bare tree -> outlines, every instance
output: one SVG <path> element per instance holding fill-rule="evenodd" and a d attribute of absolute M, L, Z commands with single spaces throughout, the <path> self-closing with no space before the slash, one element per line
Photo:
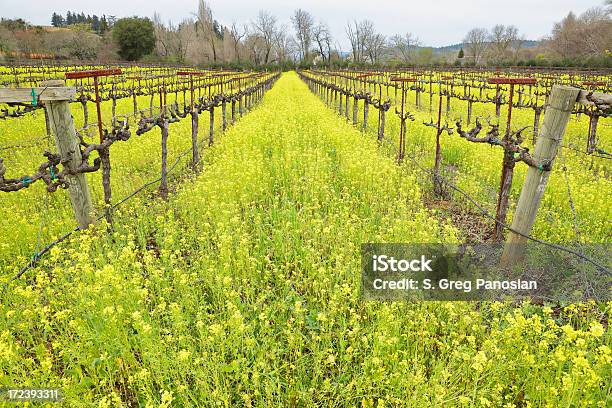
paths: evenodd
<path fill-rule="evenodd" d="M 176 27 L 170 23 L 168 28 L 169 32 L 169 50 L 171 54 L 178 63 L 182 64 L 186 62 L 188 50 L 192 42 L 195 33 L 193 20 L 189 19 L 185 19 Z"/>
<path fill-rule="evenodd" d="M 244 25 L 241 30 L 234 21 L 231 26 L 230 33 L 234 50 L 234 54 L 237 62 L 240 62 L 240 45 L 241 41 L 247 34 L 248 28 Z"/>
<path fill-rule="evenodd" d="M 366 53 L 369 58 L 371 63 L 374 64 L 378 63 L 382 56 L 386 48 L 386 37 L 380 33 L 370 32 L 365 38 L 365 49 Z"/>
<path fill-rule="evenodd" d="M 319 53 L 324 62 L 330 62 L 331 48 L 332 37 L 328 26 L 325 23 L 321 22 L 313 29 L 313 37 L 317 45 Z"/>
<path fill-rule="evenodd" d="M 163 58 L 170 59 L 180 63 L 186 62 L 187 51 L 192 39 L 194 22 L 190 19 L 184 19 L 177 27 L 170 21 L 167 26 L 162 23 L 160 15 L 155 12 L 153 20 L 156 38 L 157 42 L 156 46 L 158 54 Z"/>
<path fill-rule="evenodd" d="M 259 39 L 262 43 L 264 49 L 263 62 L 265 64 L 269 63 L 277 34 L 277 18 L 262 9 L 258 14 L 257 18 L 252 22 L 252 26 L 255 32 L 259 37 Z"/>
<path fill-rule="evenodd" d="M 217 45 L 219 38 L 216 23 L 213 18 L 212 11 L 208 5 L 204 0 L 199 0 L 197 13 L 195 14 L 196 20 L 195 25 L 196 33 L 204 39 L 208 44 L 212 52 L 213 60 L 215 63 L 217 60 Z"/>
<path fill-rule="evenodd" d="M 347 37 L 348 37 L 351 44 L 353 61 L 357 63 L 364 62 L 366 55 L 366 44 L 371 41 L 375 33 L 374 30 L 374 25 L 372 21 L 368 20 L 359 21 L 355 21 L 347 23 L 346 30 Z"/>
<path fill-rule="evenodd" d="M 261 35 L 256 32 L 249 32 L 246 37 L 244 43 L 249 52 L 249 57 L 252 62 L 257 65 L 261 64 L 264 59 L 264 54 L 266 53 L 266 49 L 265 43 Z"/>
<path fill-rule="evenodd" d="M 404 35 L 395 35 L 390 38 L 388 46 L 393 58 L 397 59 L 404 64 L 409 64 L 414 62 L 414 56 L 417 48 L 420 44 L 419 39 L 411 33 L 407 33 Z"/>
<path fill-rule="evenodd" d="M 475 66 L 481 64 L 484 55 L 488 46 L 488 39 L 489 35 L 488 31 L 484 28 L 472 28 L 466 35 L 463 41 L 466 55 L 466 57 L 471 58 Z"/>
<path fill-rule="evenodd" d="M 347 23 L 346 29 L 346 33 L 350 43 L 351 44 L 352 56 L 353 61 L 357 63 L 361 62 L 361 57 L 362 45 L 360 42 L 359 25 L 356 21 L 351 22 Z"/>
<path fill-rule="evenodd" d="M 310 13 L 301 9 L 297 9 L 291 17 L 291 21 L 293 25 L 295 32 L 296 41 L 299 47 L 300 56 L 302 60 L 308 59 L 313 37 L 314 19 Z"/>
<path fill-rule="evenodd" d="M 276 53 L 276 59 L 279 64 L 287 60 L 289 55 L 291 55 L 293 51 L 293 42 L 291 38 L 287 33 L 288 32 L 287 27 L 283 25 L 275 32 L 274 46 Z"/>
<path fill-rule="evenodd" d="M 555 56 L 565 58 L 582 58 L 603 55 L 612 43 L 612 22 L 609 11 L 605 9 L 596 7 L 588 10 L 578 17 L 571 12 L 560 22 L 555 24 L 553 28 L 551 37 L 547 41 L 546 46 Z"/>
<path fill-rule="evenodd" d="M 507 61 L 511 56 L 513 50 L 517 51 L 523 40 L 519 37 L 518 30 L 515 26 L 506 26 L 498 24 L 494 26 L 489 34 L 489 45 L 488 50 L 491 60 L 497 63 Z"/>
<path fill-rule="evenodd" d="M 169 45 L 168 30 L 161 20 L 161 16 L 156 12 L 155 12 L 153 17 L 153 21 L 156 40 L 156 46 L 158 54 L 162 57 L 167 57 L 169 54 Z"/>

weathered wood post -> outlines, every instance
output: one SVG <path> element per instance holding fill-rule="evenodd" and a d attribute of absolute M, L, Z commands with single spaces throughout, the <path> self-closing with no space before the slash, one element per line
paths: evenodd
<path fill-rule="evenodd" d="M 167 119 L 163 115 L 160 122 L 161 138 L 161 176 L 159 189 L 160 195 L 163 199 L 167 199 L 168 195 L 167 168 L 167 158 L 168 152 L 167 148 L 168 132 L 169 124 Z"/>
<path fill-rule="evenodd" d="M 500 84 L 497 84 L 496 87 L 495 103 L 496 107 L 496 117 L 499 118 L 501 113 L 501 91 Z"/>
<path fill-rule="evenodd" d="M 434 166 L 434 190 L 435 194 L 439 196 L 442 195 L 443 190 L 442 187 L 442 180 L 440 176 L 441 154 L 441 150 L 440 137 L 442 132 L 441 125 L 442 103 L 442 92 L 440 92 L 439 97 L 438 110 L 436 132 L 436 144 Z"/>
<path fill-rule="evenodd" d="M 213 140 L 214 134 L 214 102 L 211 102 L 211 105 L 209 111 L 209 118 L 210 116 L 209 123 L 209 146 L 213 145 L 214 139 Z"/>
<path fill-rule="evenodd" d="M 349 112 L 350 96 L 349 91 L 346 92 L 345 109 L 345 118 L 348 122 L 349 120 Z"/>
<path fill-rule="evenodd" d="M 166 116 L 166 108 L 164 94 L 165 96 L 165 88 L 163 85 L 160 89 L 160 120 L 159 124 L 161 132 L 161 177 L 159 189 L 160 195 L 163 199 L 167 199 L 168 195 L 168 189 L 167 176 L 168 172 L 167 167 L 167 158 L 168 154 L 167 145 L 169 125 L 169 122 Z"/>
<path fill-rule="evenodd" d="M 223 96 L 222 105 L 222 127 L 223 131 L 225 131 L 227 127 L 227 120 L 226 109 L 227 111 L 226 104 L 226 100 L 225 96 Z"/>
<path fill-rule="evenodd" d="M 192 165 L 194 170 L 196 170 L 199 161 L 198 142 L 197 142 L 199 123 L 199 109 L 195 103 L 195 98 L 193 80 L 193 76 L 189 74 L 190 92 L 190 112 L 192 120 Z"/>
<path fill-rule="evenodd" d="M 112 101 L 112 126 L 115 127 L 116 125 L 116 111 L 117 101 L 115 89 L 115 85 L 113 83 L 112 90 L 112 97 L 111 95 Z"/>
<path fill-rule="evenodd" d="M 135 115 L 137 115 L 138 110 L 137 97 L 137 93 L 136 89 L 132 89 L 133 109 L 134 116 Z"/>
<path fill-rule="evenodd" d="M 364 132 L 367 130 L 367 126 L 369 109 L 368 97 L 366 94 L 366 98 L 364 100 L 364 111 L 363 122 L 363 126 L 362 128 Z"/>
<path fill-rule="evenodd" d="M 596 112 L 589 112 L 588 117 L 589 115 L 589 128 L 587 144 L 587 149 L 586 149 L 589 154 L 594 152 L 597 146 L 597 127 L 599 119 L 599 114 Z"/>
<path fill-rule="evenodd" d="M 236 102 L 235 97 L 236 96 L 232 97 L 231 106 L 231 123 L 234 124 L 235 124 L 236 118 L 235 119 L 236 107 Z"/>
<path fill-rule="evenodd" d="M 83 128 L 87 130 L 88 124 L 88 108 L 87 103 L 88 99 L 86 95 L 83 93 L 80 94 L 79 101 L 82 105 L 83 119 Z"/>
<path fill-rule="evenodd" d="M 469 98 L 468 101 L 467 120 L 467 124 L 470 125 L 471 123 L 472 113 L 472 109 L 474 100 L 471 98 Z"/>
<path fill-rule="evenodd" d="M 194 170 L 197 169 L 197 165 L 199 161 L 198 143 L 197 139 L 198 139 L 199 115 L 198 108 L 193 106 L 191 110 L 192 126 L 192 163 Z"/>
<path fill-rule="evenodd" d="M 556 156 L 558 148 L 562 141 L 571 112 L 579 94 L 579 89 L 566 86 L 554 85 L 548 101 L 548 106 L 545 112 L 541 133 L 537 140 L 533 157 L 540 162 L 552 162 Z M 542 171 L 530 166 L 527 173 L 513 219 L 511 228 L 525 235 L 529 235 L 535 220 L 546 186 L 550 171 Z M 506 242 L 501 260 L 502 265 L 508 266 L 520 261 L 524 256 L 527 238 L 511 231 Z"/>
<path fill-rule="evenodd" d="M 40 83 L 41 87 L 35 91 L 45 102 L 46 109 L 48 113 L 50 126 L 55 139 L 56 145 L 63 162 L 69 170 L 76 170 L 82 161 L 79 143 L 69 105 L 69 100 L 73 98 L 76 92 L 75 88 L 66 88 L 63 80 L 51 80 Z M 65 175 L 69 184 L 68 191 L 74 214 L 79 228 L 84 229 L 93 223 L 93 208 L 86 175 L 82 173 L 75 175 Z M 50 95 L 56 95 L 57 99 Z M 53 94 L 52 91 L 58 92 Z"/>
<path fill-rule="evenodd" d="M 539 131 L 539 127 L 540 117 L 542 112 L 544 108 L 543 104 L 542 106 L 535 106 L 533 107 L 534 111 L 534 115 L 533 134 L 533 138 L 532 140 L 533 144 L 536 144 L 537 136 Z"/>

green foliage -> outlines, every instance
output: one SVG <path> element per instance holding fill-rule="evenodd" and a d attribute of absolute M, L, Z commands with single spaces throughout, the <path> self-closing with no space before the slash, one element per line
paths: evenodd
<path fill-rule="evenodd" d="M 154 26 L 151 20 L 147 18 L 132 17 L 120 19 L 114 24 L 112 32 L 113 39 L 119 48 L 118 54 L 124 59 L 130 61 L 135 61 L 146 55 L 151 53 L 154 49 L 156 41 L 155 35 Z"/>
<path fill-rule="evenodd" d="M 27 28 L 28 24 L 26 21 L 20 18 L 16 19 L 12 19 L 2 18 L 0 20 L 0 26 L 9 30 L 9 31 L 13 31 L 24 30 Z"/>

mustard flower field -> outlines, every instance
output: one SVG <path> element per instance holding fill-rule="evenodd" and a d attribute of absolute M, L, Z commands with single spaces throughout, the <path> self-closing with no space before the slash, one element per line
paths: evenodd
<path fill-rule="evenodd" d="M 48 194 L 42 184 L 0 197 L 0 387 L 39 387 L 60 389 L 64 401 L 49 406 L 84 407 L 405 407 L 609 407 L 612 403 L 612 335 L 608 327 L 612 302 L 551 305 L 506 302 L 388 302 L 362 300 L 360 245 L 365 242 L 417 242 L 458 243 L 466 240 L 466 228 L 430 205 L 429 180 L 408 162 L 399 167 L 391 150 L 377 143 L 374 119 L 366 130 L 353 126 L 322 102 L 294 72 L 286 72 L 259 103 L 202 150 L 200 172 L 184 171 L 172 176 L 169 200 L 159 199 L 151 189 L 115 211 L 111 232 L 103 221 L 56 246 L 20 278 L 10 281 L 36 250 L 75 225 L 66 192 Z M 553 172 L 532 234 L 538 238 L 569 244 L 574 238 L 574 212 L 579 219 L 583 243 L 606 243 L 612 233 L 609 168 L 603 159 L 586 168 L 584 159 L 567 151 L 567 172 Z M 493 210 L 502 153 L 446 135 L 443 139 L 443 162 L 456 168 L 455 182 Z M 116 198 L 129 193 L 159 171 L 159 137 L 137 136 L 111 148 L 114 169 L 111 181 Z M 44 133 L 44 115 L 37 111 L 27 117 L 0 122 L 0 135 L 16 145 L 26 133 Z M 414 125 L 407 142 L 409 151 L 429 166 L 433 160 L 434 129 Z M 192 143 L 189 120 L 170 125 L 169 152 L 171 162 Z M 4 159 L 17 174 L 32 169 L 31 150 Z M 527 168 L 517 167 L 511 198 L 511 217 Z M 390 113 L 386 132 L 392 144 L 398 138 L 399 121 Z M 97 205 L 102 198 L 98 172 L 87 175 Z M 568 125 L 566 141 L 577 143 L 582 122 Z M 603 126 L 599 136 L 602 147 L 610 146 L 612 132 Z M 572 187 L 574 211 L 568 207 L 566 180 Z M 429 113 L 416 111 L 417 123 L 430 120 Z M 121 101 L 116 109 L 129 112 L 131 101 Z M 531 119 L 516 113 L 517 126 Z M 205 114 L 199 126 L 209 129 Z M 73 106 L 76 121 L 81 112 Z"/>

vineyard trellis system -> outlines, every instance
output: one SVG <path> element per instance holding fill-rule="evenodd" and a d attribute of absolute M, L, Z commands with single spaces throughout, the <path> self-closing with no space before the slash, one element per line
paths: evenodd
<path fill-rule="evenodd" d="M 36 253 L 19 274 L 36 264 L 39 258 L 56 244 L 64 240 L 73 232 L 85 228 L 103 217 L 112 222 L 111 211 L 147 187 L 159 181 L 159 195 L 165 199 L 168 194 L 168 174 L 186 154 L 191 153 L 191 165 L 194 170 L 198 169 L 200 149 L 205 142 L 209 146 L 214 143 L 215 108 L 221 108 L 222 131 L 227 128 L 227 103 L 231 104 L 231 124 L 251 109 L 273 85 L 281 73 L 263 73 L 182 71 L 146 79 L 157 84 L 149 83 L 148 92 L 141 92 L 141 77 L 125 77 L 120 69 L 78 71 L 65 73 L 66 80 L 94 79 L 93 88 L 65 86 L 64 80 L 47 80 L 32 88 L 0 88 L 0 102 L 15 106 L 22 112 L 44 108 L 47 133 L 54 135 L 58 153 L 43 152 L 46 161 L 39 165 L 34 172 L 17 177 L 7 177 L 8 170 L 0 156 L 0 192 L 15 192 L 29 187 L 40 180 L 46 184 L 46 190 L 51 193 L 67 188 L 77 224 L 76 229 L 64 235 Z M 159 113 L 154 114 L 152 101 L 149 109 L 139 110 L 134 97 L 134 117 L 139 117 L 135 134 L 140 136 L 159 127 L 161 136 L 161 170 L 159 178 L 146 184 L 115 204 L 111 203 L 110 169 L 111 159 L 109 149 L 116 142 L 129 140 L 132 134 L 126 117 L 117 116 L 115 109 L 116 99 L 144 95 L 159 96 Z M 187 117 L 191 116 L 191 148 L 180 154 L 176 162 L 168 169 L 168 135 L 169 125 Z M 94 220 L 94 211 L 85 174 L 95 172 L 103 168 L 102 182 L 105 202 L 104 215 Z M 83 128 L 77 130 L 68 104 L 75 101 L 82 102 L 92 101 L 96 104 L 97 122 L 88 125 L 86 115 Z M 100 103 L 105 100 L 113 100 L 113 106 L 110 130 L 106 129 L 102 119 Z M 199 141 L 198 115 L 208 111 L 210 127 L 207 138 Z M 97 125 L 99 133 L 99 143 L 88 143 L 82 133 L 92 125 Z M 133 81 L 132 85 L 123 86 L 124 92 L 116 92 L 116 85 L 127 79 Z M 98 82 L 99 77 L 115 78 L 102 86 Z M 176 94 L 174 103 L 167 104 L 167 95 L 172 92 Z M 178 92 L 183 92 L 182 106 L 179 105 Z M 24 116 L 8 114 L 4 118 Z M 98 154 L 91 162 L 91 156 L 94 151 Z M 87 108 L 82 110 L 87 116 Z"/>
<path fill-rule="evenodd" d="M 498 71 L 459 71 L 454 75 L 447 75 L 448 72 L 431 70 L 425 71 L 369 71 L 365 72 L 312 70 L 311 73 L 332 82 L 337 86 L 343 86 L 351 89 L 359 87 L 361 91 L 382 95 L 382 88 L 386 88 L 386 95 L 394 94 L 394 103 L 398 102 L 398 94 L 408 79 L 413 83 L 408 89 L 415 92 L 414 106 L 418 109 L 422 106 L 422 94 L 429 94 L 429 112 L 433 111 L 433 101 L 435 94 L 441 92 L 446 99 L 446 112 L 450 112 L 453 99 L 467 101 L 467 124 L 471 123 L 473 107 L 475 103 L 495 105 L 495 116 L 500 119 L 501 107 L 510 103 L 515 108 L 528 108 L 534 111 L 533 130 L 533 138 L 534 144 L 538 133 L 541 115 L 553 85 L 566 85 L 579 88 L 586 91 L 610 94 L 612 90 L 612 83 L 606 73 L 600 72 L 563 76 L 538 73 L 531 73 L 526 77 L 520 76 L 521 72 L 504 72 L 503 78 L 513 81 L 515 83 L 496 83 L 488 81 L 493 77 L 500 77 L 502 73 Z M 573 114 L 586 114 L 589 118 L 589 137 L 587 141 L 587 151 L 594 152 L 596 148 L 597 128 L 600 116 L 608 114 L 605 110 L 595 108 L 592 104 L 582 104 L 574 107 Z M 511 98 L 511 90 L 517 96 L 516 100 Z M 605 104 L 610 105 L 610 101 L 606 100 Z M 487 94 L 492 90 L 495 94 Z"/>
<path fill-rule="evenodd" d="M 453 80 L 446 77 L 447 82 L 438 81 L 438 108 L 437 123 L 423 121 L 423 125 L 436 128 L 436 141 L 434 167 L 429 171 L 411 157 L 418 167 L 433 175 L 434 193 L 440 196 L 442 181 L 461 193 L 484 214 L 494 220 L 494 239 L 500 242 L 503 238 L 502 230 L 507 229 L 510 233 L 504 248 L 503 261 L 508 265 L 522 258 L 526 240 L 532 240 L 577 255 L 610 274 L 606 267 L 576 251 L 534 238 L 530 234 L 558 148 L 563 146 L 562 140 L 570 115 L 589 112 L 590 117 L 609 117 L 612 113 L 612 95 L 591 90 L 583 90 L 565 85 L 553 85 L 546 92 L 546 102 L 537 113 L 546 110 L 543 125 L 539 132 L 533 153 L 523 145 L 526 127 L 513 131 L 511 127 L 512 108 L 533 107 L 530 103 L 514 103 L 514 87 L 533 86 L 538 82 L 533 78 L 501 77 L 488 78 L 479 89 L 496 89 L 496 97 L 482 100 L 469 96 L 468 102 L 495 103 L 498 118 L 500 113 L 499 105 L 503 102 L 509 104 L 504 136 L 500 138 L 499 123 L 493 123 L 487 118 L 489 129 L 484 136 L 479 136 L 483 128 L 480 118 L 476 118 L 475 126 L 468 130 L 464 130 L 461 119 L 456 120 L 454 129 L 447 124 L 441 125 L 443 97 L 447 97 L 447 111 L 451 97 L 461 97 L 453 91 Z M 331 107 L 337 106 L 338 112 L 349 120 L 349 103 L 353 104 L 353 125 L 357 126 L 358 106 L 359 100 L 363 100 L 364 112 L 362 129 L 366 130 L 370 104 L 378 110 L 377 138 L 379 142 L 388 141 L 385 135 L 385 115 L 392 105 L 391 98 L 383 99 L 382 86 L 387 87 L 387 95 L 391 95 L 390 88 L 394 89 L 396 105 L 395 112 L 400 121 L 398 145 L 394 147 L 397 152 L 397 162 L 401 164 L 406 156 L 406 120 L 415 120 L 414 116 L 407 108 L 407 89 L 415 91 L 415 108 L 419 107 L 420 99 L 419 94 L 426 89 L 418 84 L 419 80 L 416 76 L 393 75 L 370 72 L 366 73 L 310 70 L 297 72 L 304 82 Z M 502 148 L 504 153 L 496 216 L 492 216 L 470 196 L 440 174 L 440 136 L 445 132 L 451 135 L 456 131 L 461 138 L 474 143 L 484 143 Z M 523 162 L 529 166 L 511 226 L 506 223 L 513 169 L 517 162 Z M 433 100 L 433 80 L 430 79 L 430 107 Z M 507 98 L 502 93 L 502 85 L 509 85 Z M 587 148 L 586 154 L 591 154 L 596 150 Z M 407 83 L 418 83 L 408 88 Z M 468 115 L 468 125 L 471 118 L 471 111 Z M 472 95 L 468 91 L 463 95 Z M 589 141 L 592 135 L 589 129 Z M 397 97 L 398 89 L 401 95 Z"/>

